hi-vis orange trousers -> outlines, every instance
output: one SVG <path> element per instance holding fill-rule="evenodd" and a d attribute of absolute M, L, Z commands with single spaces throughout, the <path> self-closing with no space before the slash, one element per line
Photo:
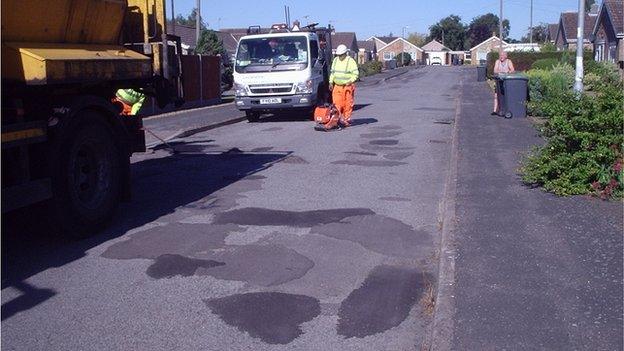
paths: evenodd
<path fill-rule="evenodd" d="M 336 106 L 340 114 L 345 121 L 350 124 L 351 122 L 351 116 L 353 109 L 354 103 L 354 99 L 355 85 L 351 84 L 347 85 L 334 85 L 332 95 L 333 102 Z"/>

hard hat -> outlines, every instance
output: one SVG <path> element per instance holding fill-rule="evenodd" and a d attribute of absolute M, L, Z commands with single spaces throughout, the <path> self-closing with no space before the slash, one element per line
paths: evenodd
<path fill-rule="evenodd" d="M 347 45 L 341 44 L 337 47 L 336 51 L 336 55 L 341 55 L 347 53 L 348 50 L 346 46 Z"/>

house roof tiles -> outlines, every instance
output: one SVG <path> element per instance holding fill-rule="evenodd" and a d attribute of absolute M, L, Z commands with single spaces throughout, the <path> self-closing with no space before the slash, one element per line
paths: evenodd
<path fill-rule="evenodd" d="M 578 12 L 563 12 L 561 15 L 561 20 L 562 25 L 563 33 L 559 33 L 564 35 L 565 40 L 569 42 L 576 42 L 576 32 L 578 24 Z M 584 41 L 589 42 L 590 35 L 591 35 L 595 24 L 597 19 L 597 15 L 593 14 L 585 14 L 584 33 Z"/>
<path fill-rule="evenodd" d="M 624 0 L 604 0 L 604 5 L 608 11 L 614 27 L 616 34 L 624 34 Z"/>
<path fill-rule="evenodd" d="M 175 24 L 169 23 L 167 26 L 167 30 L 168 34 L 172 34 L 180 37 L 182 44 L 188 45 L 192 49 L 194 49 L 196 45 L 196 32 L 195 27 L 187 26 L 188 25 Z"/>
<path fill-rule="evenodd" d="M 555 23 L 556 24 L 548 24 L 548 35 L 550 40 L 556 40 L 557 33 L 559 25 Z"/>
<path fill-rule="evenodd" d="M 337 49 L 338 45 L 342 44 L 346 45 L 349 49 L 353 50 L 357 50 L 357 43 L 356 34 L 353 32 L 334 32 L 331 39 L 332 45 L 332 49 Z"/>
<path fill-rule="evenodd" d="M 386 44 L 388 44 L 393 41 L 397 39 L 399 37 L 391 36 L 375 36 L 377 37 L 374 37 L 378 39 Z"/>
<path fill-rule="evenodd" d="M 363 49 L 368 52 L 374 52 L 376 47 L 374 41 L 357 41 L 358 47 L 361 49 Z"/>
<path fill-rule="evenodd" d="M 434 39 L 428 43 L 424 45 L 421 49 L 425 51 L 450 51 L 450 49 Z"/>

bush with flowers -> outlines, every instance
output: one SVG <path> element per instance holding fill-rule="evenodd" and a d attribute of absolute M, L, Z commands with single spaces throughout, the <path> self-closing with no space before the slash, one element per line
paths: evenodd
<path fill-rule="evenodd" d="M 591 91 L 578 95 L 571 91 L 564 92 L 556 99 L 559 103 L 542 106 L 537 106 L 549 117 L 541 132 L 546 139 L 545 145 L 534 149 L 524 162 L 522 167 L 523 179 L 526 183 L 540 186 L 559 195 L 594 194 L 604 198 L 621 198 L 624 192 L 623 154 L 624 138 L 624 87 L 621 80 L 613 80 L 612 72 L 601 67 L 591 74 L 602 78 L 591 77 L 595 83 L 590 86 Z"/>

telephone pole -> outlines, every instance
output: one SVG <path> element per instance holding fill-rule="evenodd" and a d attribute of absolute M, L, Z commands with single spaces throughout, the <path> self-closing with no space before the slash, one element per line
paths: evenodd
<path fill-rule="evenodd" d="M 200 5 L 201 7 L 201 2 L 200 0 L 196 0 L 196 9 L 197 7 L 196 16 L 196 49 L 198 45 L 200 37 L 201 17 L 201 10 Z"/>
<path fill-rule="evenodd" d="M 175 19 L 174 0 L 171 0 L 171 9 L 172 23 L 171 21 L 172 27 L 172 34 L 176 35 L 175 34 L 175 25 L 176 19 Z"/>

